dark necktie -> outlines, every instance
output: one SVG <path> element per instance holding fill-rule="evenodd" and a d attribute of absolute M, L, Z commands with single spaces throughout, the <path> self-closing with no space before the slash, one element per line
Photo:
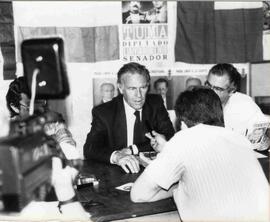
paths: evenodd
<path fill-rule="evenodd" d="M 140 120 L 140 113 L 139 111 L 135 111 L 134 114 L 136 117 L 136 119 L 134 125 L 133 143 L 134 144 L 138 144 L 143 142 L 143 133 L 142 122 Z"/>

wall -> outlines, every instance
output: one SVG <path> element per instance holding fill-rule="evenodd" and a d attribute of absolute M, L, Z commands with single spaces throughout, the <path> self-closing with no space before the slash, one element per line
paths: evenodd
<path fill-rule="evenodd" d="M 69 97 L 54 107 L 61 110 L 63 102 L 66 108 L 63 112 L 69 125 L 69 127 L 77 143 L 78 148 L 82 154 L 82 149 L 87 133 L 90 129 L 91 125 L 91 110 L 93 106 L 93 79 L 111 78 L 115 78 L 117 70 L 127 61 L 121 60 L 122 54 L 124 30 L 131 31 L 134 27 L 122 24 L 122 1 L 39 1 L 13 1 L 15 29 L 15 41 L 18 42 L 18 27 L 45 27 L 49 26 L 56 27 L 91 27 L 117 25 L 119 37 L 120 58 L 116 60 L 100 62 L 84 63 L 68 63 L 67 67 L 71 93 Z M 168 13 L 168 20 L 165 26 L 168 30 L 165 40 L 167 60 L 152 62 L 141 62 L 149 68 L 152 76 L 163 76 L 167 77 L 180 75 L 185 76 L 205 76 L 212 65 L 193 64 L 189 64 L 178 62 L 174 63 L 174 47 L 176 24 L 176 1 L 167 1 Z M 9 82 L 0 79 L 0 106 L 5 106 L 5 96 Z M 235 64 L 243 75 L 249 75 L 248 64 Z M 22 63 L 17 63 L 17 76 L 23 75 L 22 68 Z M 151 39 L 148 40 L 154 44 L 159 43 Z M 156 25 L 147 25 L 144 27 L 154 27 Z M 137 43 L 146 43 L 143 39 Z M 72 46 L 67 46 L 66 49 L 71 50 Z M 129 43 L 134 43 L 135 42 L 129 41 Z"/>
<path fill-rule="evenodd" d="M 270 98 L 270 62 L 267 62 L 263 63 L 255 63 L 250 65 L 251 73 L 251 77 L 250 75 L 251 81 L 251 91 L 250 95 L 253 97 L 262 96 L 269 96 Z"/>
<path fill-rule="evenodd" d="M 18 35 L 17 28 L 21 26 L 34 27 L 46 26 L 61 27 L 89 27 L 109 25 L 115 25 L 120 18 L 121 14 L 116 12 L 121 2 L 74 2 L 70 1 L 64 2 L 19 2 L 13 1 L 15 31 L 15 39 Z M 66 106 L 66 119 L 69 125 L 69 127 L 74 137 L 77 142 L 77 146 L 82 154 L 82 147 L 86 137 L 87 132 L 89 131 L 91 122 L 92 96 L 92 70 L 95 70 L 95 66 L 99 66 L 101 64 L 89 63 L 67 63 L 68 76 L 71 92 L 70 96 L 64 101 Z M 19 63 L 17 75 L 22 75 L 22 68 Z M 4 92 L 6 91 L 5 87 L 1 88 Z"/>

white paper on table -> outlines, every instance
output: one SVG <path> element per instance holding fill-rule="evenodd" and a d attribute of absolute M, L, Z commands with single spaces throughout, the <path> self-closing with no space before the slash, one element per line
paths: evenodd
<path fill-rule="evenodd" d="M 134 183 L 133 182 L 129 182 L 129 183 L 124 184 L 115 188 L 116 189 L 123 191 L 130 192 L 131 189 Z"/>

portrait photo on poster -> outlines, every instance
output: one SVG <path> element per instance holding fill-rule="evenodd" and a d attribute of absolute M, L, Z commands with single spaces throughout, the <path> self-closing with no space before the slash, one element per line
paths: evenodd
<path fill-rule="evenodd" d="M 178 95 L 189 87 L 191 86 L 200 85 L 204 85 L 204 83 L 206 79 L 206 75 L 196 75 L 192 76 L 190 75 L 168 76 L 162 75 L 164 76 L 151 76 L 151 82 L 149 90 L 149 93 L 158 94 L 160 94 L 164 101 L 164 104 L 167 110 L 172 110 L 174 109 L 174 105 Z"/>
<path fill-rule="evenodd" d="M 151 23 L 167 23 L 167 2 L 165 1 L 122 1 L 122 23 L 125 24 L 132 24 Z"/>
<path fill-rule="evenodd" d="M 103 103 L 111 101 L 114 97 L 118 95 L 117 85 L 117 81 L 116 78 L 94 78 L 93 81 L 93 105 L 96 106 Z"/>

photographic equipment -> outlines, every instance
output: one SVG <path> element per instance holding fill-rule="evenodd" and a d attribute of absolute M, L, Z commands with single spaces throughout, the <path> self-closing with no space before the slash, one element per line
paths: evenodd
<path fill-rule="evenodd" d="M 36 116 L 31 116 L 23 120 L 11 122 L 9 137 L 0 140 L 0 161 L 2 173 L 2 197 L 5 211 L 19 211 L 28 203 L 36 197 L 39 191 L 39 187 L 50 183 L 51 171 L 51 156 L 57 156 L 61 158 L 64 166 L 67 165 L 80 169 L 82 163 L 82 159 L 69 159 L 56 141 L 45 133 L 44 126 L 58 121 L 58 116 L 53 112 L 46 112 Z M 44 39 L 34 39 L 26 40 L 21 44 L 24 73 L 31 96 L 31 103 L 34 104 L 35 97 L 39 99 L 65 98 L 69 93 L 69 89 L 64 60 L 63 41 L 61 38 L 48 38 Z"/>
<path fill-rule="evenodd" d="M 20 136 L 10 137 L 0 140 L 0 158 L 1 168 L 3 172 L 2 177 L 2 198 L 5 211 L 19 211 L 28 203 L 37 197 L 38 188 L 50 181 L 51 173 L 51 157 L 56 154 L 53 153 L 56 145 L 54 140 L 46 135 L 41 131 L 37 133 Z"/>
<path fill-rule="evenodd" d="M 76 180 L 76 181 L 75 185 L 76 189 L 79 189 L 91 186 L 98 187 L 99 183 L 99 182 L 96 177 L 95 175 L 91 174 L 89 175 L 79 174 Z"/>
<path fill-rule="evenodd" d="M 21 47 L 23 64 L 24 74 L 29 89 L 30 95 L 33 93 L 31 87 L 35 71 L 39 72 L 36 78 L 37 82 L 36 87 L 36 99 L 58 99 L 65 98 L 70 92 L 69 88 L 64 57 L 64 44 L 62 39 L 56 37 L 54 38 L 32 39 L 23 41 Z"/>

